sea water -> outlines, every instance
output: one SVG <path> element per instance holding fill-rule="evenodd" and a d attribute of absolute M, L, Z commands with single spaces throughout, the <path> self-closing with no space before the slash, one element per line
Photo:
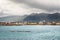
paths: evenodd
<path fill-rule="evenodd" d="M 0 26 L 0 40 L 60 40 L 60 26 L 56 26 L 46 25 L 42 26 L 44 25 L 38 26 L 40 25 L 35 25 L 31 26 L 33 25 L 30 25 L 26 26 Z"/>

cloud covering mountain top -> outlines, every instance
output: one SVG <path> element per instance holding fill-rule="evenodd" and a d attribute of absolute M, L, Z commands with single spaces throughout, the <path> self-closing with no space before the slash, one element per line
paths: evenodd
<path fill-rule="evenodd" d="M 60 11 L 60 0 L 12 0 L 17 3 L 22 3 L 27 4 L 32 7 L 35 8 L 41 9 L 49 11 Z"/>
<path fill-rule="evenodd" d="M 28 15 L 35 12 L 36 13 L 40 12 L 38 13 L 45 12 L 56 12 L 56 11 L 60 12 L 60 0 L 0 0 L 0 10 L 3 10 L 3 13 L 7 15 L 23 15 L 28 14 Z M 0 14 L 1 14 L 1 13 L 0 12 Z"/>

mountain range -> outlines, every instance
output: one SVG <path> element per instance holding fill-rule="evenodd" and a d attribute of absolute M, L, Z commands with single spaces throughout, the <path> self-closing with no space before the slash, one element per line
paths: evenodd
<path fill-rule="evenodd" d="M 41 13 L 39 14 L 33 14 L 32 16 L 32 14 L 28 16 L 23 20 L 26 21 L 35 22 L 44 21 L 45 20 L 47 22 L 54 22 L 52 21 L 59 22 L 60 20 L 60 13 L 55 13 L 51 14 L 47 13 Z"/>
<path fill-rule="evenodd" d="M 34 22 L 44 21 L 45 20 L 47 22 L 53 22 L 51 21 L 59 22 L 60 20 L 60 13 L 51 13 L 53 14 L 46 13 L 42 13 L 36 14 L 38 13 L 33 13 L 29 15 L 19 16 L 18 15 L 10 16 L 0 17 L 0 22 L 21 22 L 25 21 Z"/>

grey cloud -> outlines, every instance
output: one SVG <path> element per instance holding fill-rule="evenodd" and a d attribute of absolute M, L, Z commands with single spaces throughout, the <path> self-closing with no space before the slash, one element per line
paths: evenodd
<path fill-rule="evenodd" d="M 32 0 L 10 0 L 16 3 L 23 3 L 28 5 L 33 8 L 36 8 L 48 11 L 50 12 L 51 11 L 57 10 L 55 11 L 60 11 L 60 6 L 58 5 L 50 5 L 52 6 L 48 5 L 49 6 L 40 4 L 34 3 L 34 1 Z"/>

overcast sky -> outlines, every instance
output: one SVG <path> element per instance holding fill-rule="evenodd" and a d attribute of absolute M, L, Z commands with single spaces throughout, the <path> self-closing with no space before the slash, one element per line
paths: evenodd
<path fill-rule="evenodd" d="M 46 12 L 60 12 L 60 0 L 0 0 L 0 13 L 1 11 L 0 15 L 23 15 L 30 14 L 34 12 L 36 13 L 37 11 L 37 13 Z M 2 14 L 2 12 L 3 12 L 3 13 Z"/>

